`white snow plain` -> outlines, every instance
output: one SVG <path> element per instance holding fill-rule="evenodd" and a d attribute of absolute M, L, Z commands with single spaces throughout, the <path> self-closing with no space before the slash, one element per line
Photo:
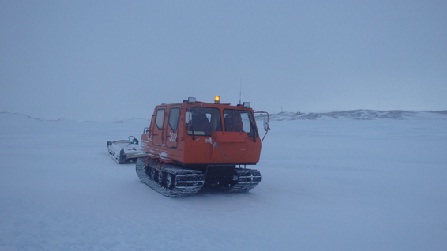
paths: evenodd
<path fill-rule="evenodd" d="M 126 139 L 130 135 L 139 136 L 149 121 L 142 119 L 128 120 L 117 122 L 80 122 L 65 120 L 49 121 L 11 113 L 0 113 L 0 251 L 23 250 L 297 250 L 393 250 L 434 250 L 447 250 L 447 116 L 443 114 L 424 114 L 403 119 L 354 120 L 345 117 L 312 120 L 306 119 L 289 120 L 286 116 L 271 122 L 271 129 L 264 142 L 261 160 L 255 168 L 261 171 L 263 179 L 259 186 L 246 194 L 227 194 L 205 190 L 193 197 L 179 198 L 164 197 L 139 181 L 133 164 L 118 165 L 108 156 L 106 140 Z"/>

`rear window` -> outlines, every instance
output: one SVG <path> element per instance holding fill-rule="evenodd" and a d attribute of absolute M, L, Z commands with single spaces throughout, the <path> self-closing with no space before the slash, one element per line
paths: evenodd
<path fill-rule="evenodd" d="M 157 128 L 161 130 L 163 128 L 164 120 L 164 116 L 165 110 L 163 107 L 162 109 L 158 109 L 156 113 L 156 124 Z"/>
<path fill-rule="evenodd" d="M 170 110 L 169 121 L 169 125 L 172 130 L 177 130 L 178 126 L 178 122 L 179 116 L 180 108 L 173 108 Z"/>

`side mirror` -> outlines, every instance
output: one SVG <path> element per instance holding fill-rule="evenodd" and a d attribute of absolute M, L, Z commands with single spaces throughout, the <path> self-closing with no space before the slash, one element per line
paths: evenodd
<path fill-rule="evenodd" d="M 253 113 L 257 114 L 261 114 L 259 115 L 264 116 L 263 125 L 265 133 L 263 137 L 262 138 L 262 142 L 270 129 L 269 124 L 269 113 L 264 111 L 256 111 Z"/>
<path fill-rule="evenodd" d="M 265 118 L 264 116 L 263 126 L 264 124 L 264 130 L 266 131 L 270 130 L 269 123 L 269 119 L 267 115 Z"/>

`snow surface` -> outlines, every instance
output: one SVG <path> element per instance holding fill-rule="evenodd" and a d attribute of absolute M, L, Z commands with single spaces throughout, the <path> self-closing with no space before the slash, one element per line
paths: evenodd
<path fill-rule="evenodd" d="M 106 140 L 126 139 L 130 135 L 140 135 L 149 120 L 138 119 L 115 122 L 79 122 L 67 120 L 48 121 L 18 114 L 0 113 L 0 251 L 11 250 L 391 250 L 447 250 L 447 117 L 444 113 L 422 114 L 404 119 L 377 119 L 373 120 L 339 119 L 295 120 L 284 114 L 270 124 L 272 129 L 265 139 L 260 163 L 255 167 L 263 173 L 263 181 L 251 192 L 243 194 L 224 194 L 206 190 L 193 197 L 181 198 L 167 198 L 155 192 L 139 181 L 133 164 L 118 165 L 108 156 Z"/>

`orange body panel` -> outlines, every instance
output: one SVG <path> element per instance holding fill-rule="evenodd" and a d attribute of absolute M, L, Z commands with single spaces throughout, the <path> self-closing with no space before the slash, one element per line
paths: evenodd
<path fill-rule="evenodd" d="M 168 163 L 170 162 L 182 165 L 238 165 L 255 164 L 259 161 L 262 146 L 262 142 L 259 137 L 252 109 L 241 106 L 232 106 L 228 104 L 220 104 L 184 101 L 183 103 L 167 104 L 158 105 L 155 109 L 149 126 L 141 137 L 142 149 L 152 157 Z"/>

